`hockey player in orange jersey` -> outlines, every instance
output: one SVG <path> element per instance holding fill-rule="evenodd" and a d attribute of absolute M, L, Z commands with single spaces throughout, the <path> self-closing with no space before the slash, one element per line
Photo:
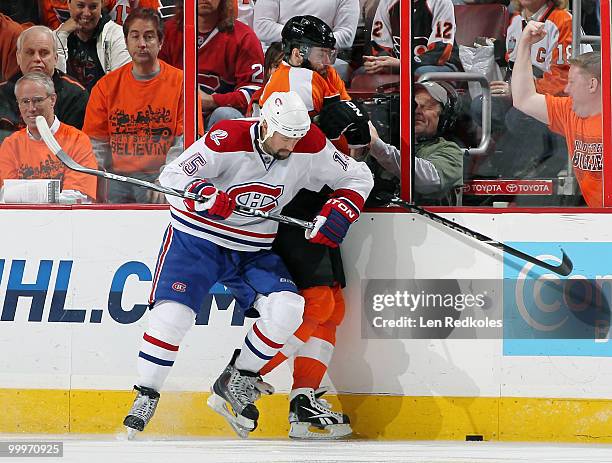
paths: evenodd
<path fill-rule="evenodd" d="M 273 248 L 282 257 L 305 300 L 304 318 L 302 324 L 280 352 L 261 369 L 261 375 L 269 372 L 289 357 L 294 357 L 293 387 L 290 396 L 290 437 L 307 439 L 344 437 L 352 433 L 348 416 L 332 410 L 328 402 L 320 397 L 325 392 L 320 386 L 332 356 L 336 340 L 335 333 L 344 316 L 345 307 L 342 291 L 345 281 L 339 248 L 322 246 L 305 240 L 303 232 L 281 225 Z M 352 125 L 363 130 L 352 131 L 355 139 L 369 137 L 365 113 L 352 103 L 345 105 L 350 98 L 340 77 L 332 66 L 336 55 L 334 35 L 331 28 L 318 18 L 311 16 L 296 16 L 286 23 L 282 32 L 285 59 L 272 75 L 263 92 L 260 101 L 261 106 L 273 92 L 290 90 L 299 93 L 312 117 L 325 109 L 326 115 L 332 114 L 335 121 L 344 120 L 348 114 Z M 293 201 L 285 207 L 284 213 L 310 221 L 329 197 L 325 187 L 320 193 L 301 190 Z M 332 135 L 321 126 L 329 139 L 339 138 L 341 130 Z M 352 140 L 364 145 L 368 140 Z M 310 430 L 313 426 L 319 429 L 317 433 Z M 346 154 L 337 153 L 341 159 Z"/>

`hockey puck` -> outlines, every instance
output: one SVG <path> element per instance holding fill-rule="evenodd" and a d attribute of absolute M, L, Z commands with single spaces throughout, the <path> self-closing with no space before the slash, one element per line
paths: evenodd
<path fill-rule="evenodd" d="M 466 435 L 465 438 L 466 441 L 483 441 L 483 435 Z"/>

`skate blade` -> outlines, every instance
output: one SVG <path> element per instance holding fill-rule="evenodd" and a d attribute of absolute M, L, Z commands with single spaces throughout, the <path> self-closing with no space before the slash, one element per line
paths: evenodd
<path fill-rule="evenodd" d="M 221 397 L 213 393 L 212 393 L 207 402 L 208 406 L 223 417 L 228 423 L 239 437 L 243 439 L 247 439 L 251 431 L 255 429 L 255 426 L 249 427 L 253 423 L 252 421 L 240 416 L 235 416 L 229 409 L 225 400 Z M 239 422 L 242 417 L 243 422 Z"/>
<path fill-rule="evenodd" d="M 130 441 L 135 440 L 135 439 L 139 432 L 138 430 L 131 428 L 126 426 L 127 436 L 127 440 Z"/>
<path fill-rule="evenodd" d="M 289 433 L 289 437 L 293 439 L 316 440 L 328 440 L 348 438 L 352 435 L 352 431 L 350 424 L 343 424 L 329 425 L 324 428 L 319 428 L 308 423 L 292 422 Z"/>

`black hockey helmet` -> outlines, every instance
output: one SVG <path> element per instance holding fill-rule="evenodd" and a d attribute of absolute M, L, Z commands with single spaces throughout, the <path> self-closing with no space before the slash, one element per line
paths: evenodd
<path fill-rule="evenodd" d="M 309 57 L 310 48 L 317 47 L 334 50 L 334 55 L 329 57 L 332 63 L 335 58 L 335 52 L 336 40 L 330 26 L 320 19 L 314 16 L 306 15 L 292 17 L 284 26 L 281 33 L 283 48 L 286 57 L 289 57 L 293 48 L 298 48 L 306 63 Z M 309 67 L 308 64 L 304 67 Z"/>

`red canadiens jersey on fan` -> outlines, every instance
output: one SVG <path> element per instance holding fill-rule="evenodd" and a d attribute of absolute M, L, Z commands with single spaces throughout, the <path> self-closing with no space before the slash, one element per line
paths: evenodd
<path fill-rule="evenodd" d="M 258 139 L 259 119 L 242 119 L 223 121 L 213 126 L 210 131 L 165 168 L 160 176 L 160 182 L 163 186 L 183 190 L 196 179 L 206 179 L 219 189 L 228 193 L 238 204 L 268 212 L 280 212 L 302 188 L 318 192 L 326 185 L 335 190 L 336 196 L 351 203 L 357 210 L 361 210 L 373 185 L 372 174 L 366 165 L 338 152 L 317 127 L 312 124 L 309 131 L 297 144 L 288 159 L 276 160 L 261 149 Z M 172 196 L 166 196 L 171 208 L 171 224 L 176 229 L 227 248 L 244 251 L 256 251 L 270 248 L 276 235 L 278 222 L 245 215 L 235 212 L 226 220 L 214 221 L 187 210 L 182 199 Z"/>
<path fill-rule="evenodd" d="M 252 96 L 263 85 L 263 63 L 264 59 L 261 44 L 252 30 L 240 21 L 235 21 L 233 32 L 219 32 L 216 27 L 209 35 L 198 34 L 198 83 L 201 90 L 208 94 L 213 94 L 214 101 L 219 106 L 228 106 L 233 107 L 245 113 Z M 159 58 L 178 68 L 183 69 L 183 62 L 182 31 L 177 25 L 177 20 L 172 19 L 166 23 L 164 44 L 160 53 Z"/>

